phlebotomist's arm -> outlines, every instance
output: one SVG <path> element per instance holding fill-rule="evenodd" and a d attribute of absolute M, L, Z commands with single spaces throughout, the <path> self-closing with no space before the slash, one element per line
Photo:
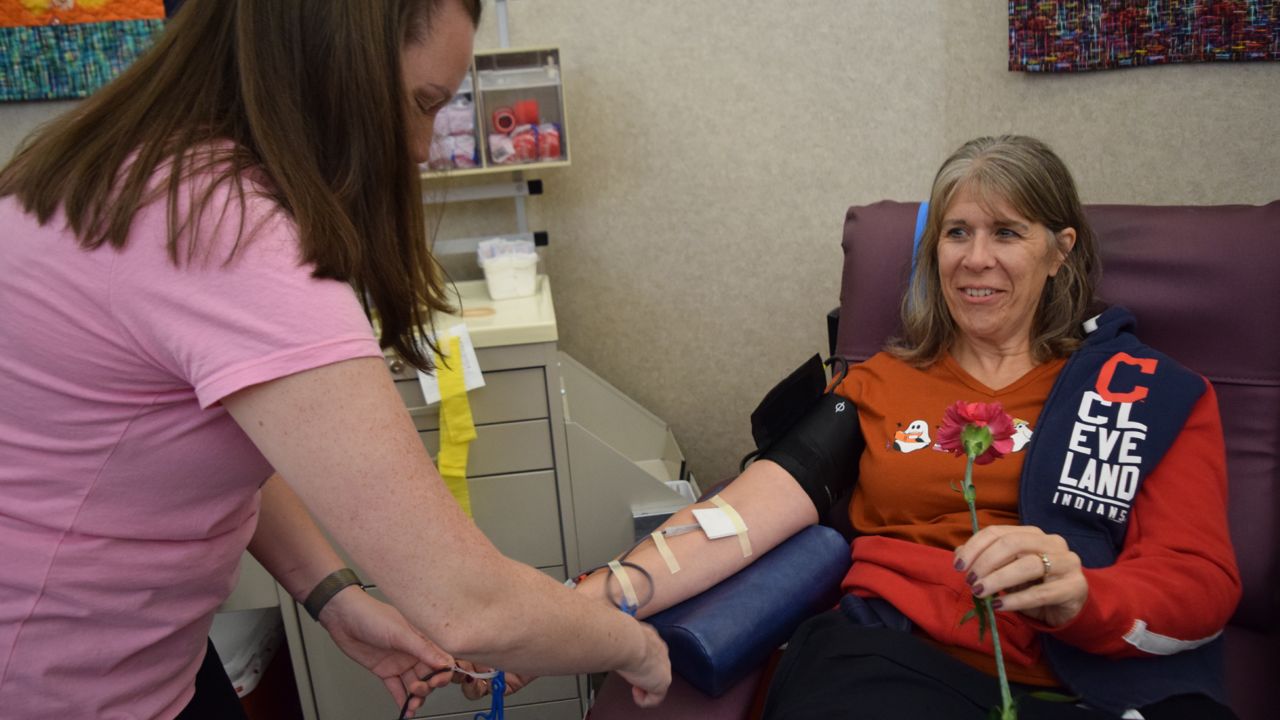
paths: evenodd
<path fill-rule="evenodd" d="M 655 690 L 660 699 L 670 678 L 663 645 L 654 632 L 621 613 L 568 590 L 539 571 L 506 558 L 495 549 L 453 499 L 425 451 L 381 358 L 369 357 L 338 362 L 246 388 L 223 399 L 223 404 L 275 469 L 286 478 L 308 508 L 405 616 L 449 653 L 519 673 L 572 674 L 613 668 L 640 688 Z"/>

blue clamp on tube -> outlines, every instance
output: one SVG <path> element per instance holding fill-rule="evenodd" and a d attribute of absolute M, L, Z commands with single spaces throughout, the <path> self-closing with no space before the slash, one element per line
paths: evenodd
<path fill-rule="evenodd" d="M 500 670 L 492 679 L 490 688 L 491 696 L 491 705 L 488 713 L 477 713 L 472 720 L 504 720 L 505 673 Z"/>

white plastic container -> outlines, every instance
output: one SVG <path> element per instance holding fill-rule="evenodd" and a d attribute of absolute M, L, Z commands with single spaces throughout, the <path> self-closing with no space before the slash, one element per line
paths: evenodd
<path fill-rule="evenodd" d="M 675 491 L 690 504 L 697 502 L 697 496 L 692 483 L 688 480 L 665 481 L 665 483 L 668 487 Z"/>
<path fill-rule="evenodd" d="M 478 261 L 483 271 L 489 295 L 494 300 L 499 300 L 531 296 L 537 292 L 536 273 L 538 258 L 533 243 L 525 240 L 494 239 L 480 242 L 478 252 Z"/>
<path fill-rule="evenodd" d="M 280 612 L 275 607 L 254 610 L 220 613 L 215 616 L 210 636 L 226 671 L 239 697 L 243 697 L 253 691 L 284 640 L 284 629 Z"/>

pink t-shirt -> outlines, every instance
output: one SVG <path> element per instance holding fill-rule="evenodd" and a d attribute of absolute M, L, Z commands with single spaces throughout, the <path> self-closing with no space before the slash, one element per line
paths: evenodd
<path fill-rule="evenodd" d="M 218 401 L 245 387 L 347 359 L 381 354 L 352 288 L 341 282 L 313 279 L 299 260 L 296 225 L 267 198 L 252 194 L 242 206 L 225 192 L 210 207 L 218 209 L 200 225 L 208 257 L 178 268 L 167 257 L 165 201 L 154 202 L 137 216 L 125 251 L 79 249 L 60 214 L 42 227 L 11 197 L 0 199 L 0 467 L 0 715 L 28 720 L 172 718 L 189 702 L 214 611 L 235 586 L 239 559 L 255 529 L 260 487 L 272 469 Z M 239 226 L 240 206 L 252 235 L 229 264 L 224 263 Z"/>

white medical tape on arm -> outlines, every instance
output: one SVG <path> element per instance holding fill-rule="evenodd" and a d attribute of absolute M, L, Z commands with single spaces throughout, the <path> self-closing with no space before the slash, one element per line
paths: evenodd
<path fill-rule="evenodd" d="M 736 510 L 725 501 L 717 495 L 711 498 L 711 502 L 723 511 L 728 517 L 732 523 L 736 531 L 740 544 L 743 557 L 748 557 L 752 555 L 752 548 L 747 533 L 747 528 L 743 520 Z"/>
<path fill-rule="evenodd" d="M 666 564 L 671 574 L 675 574 L 679 572 L 681 568 L 664 537 L 661 532 L 657 531 L 650 534 L 660 555 Z"/>
<path fill-rule="evenodd" d="M 639 608 L 638 598 L 634 588 L 626 572 L 618 561 L 614 560 L 609 562 L 607 566 L 612 573 L 617 578 L 622 590 L 625 602 L 632 608 Z"/>

